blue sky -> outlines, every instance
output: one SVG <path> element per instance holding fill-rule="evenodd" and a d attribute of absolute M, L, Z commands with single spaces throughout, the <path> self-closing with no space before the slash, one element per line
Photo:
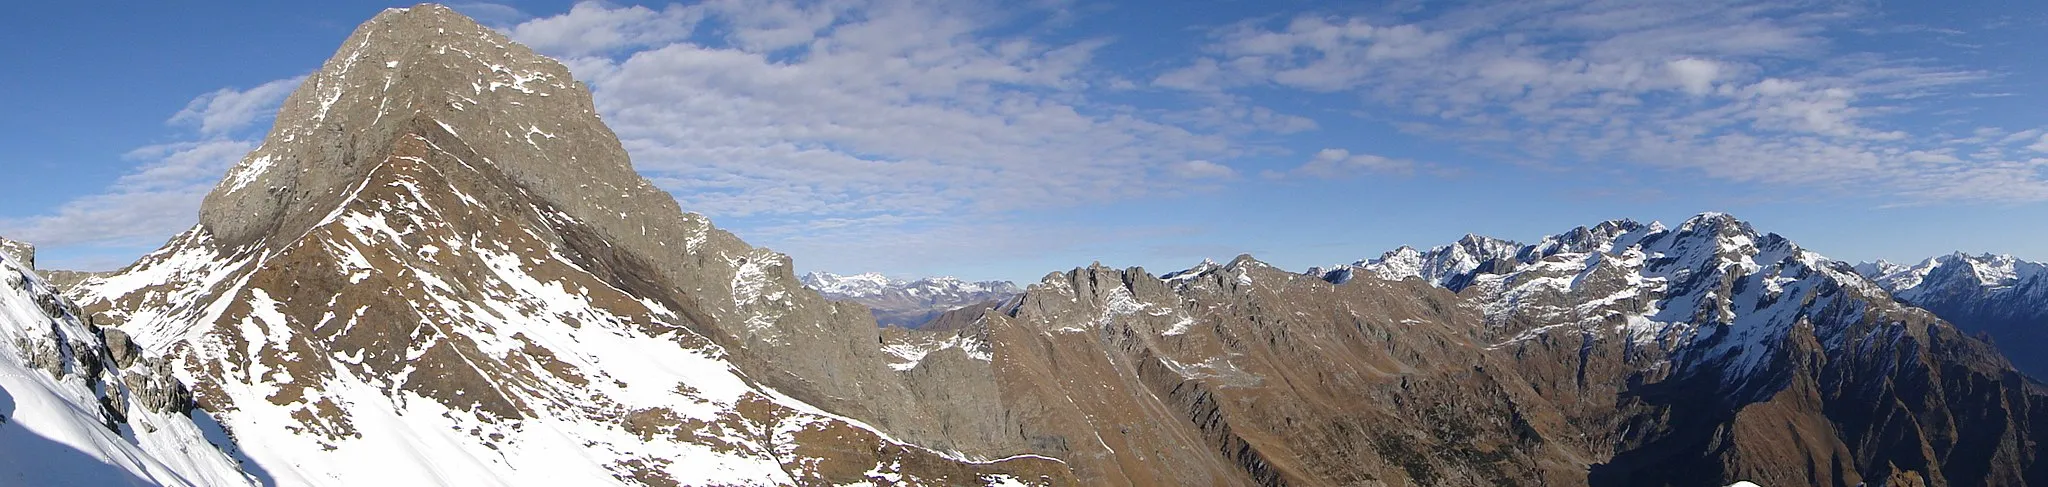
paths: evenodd
<path fill-rule="evenodd" d="M 1471 232 L 1523 241 L 1616 217 L 1674 222 L 1703 211 L 1726 211 L 1839 260 L 1912 260 L 1961 249 L 2048 261 L 2048 87 L 2037 47 L 2048 43 L 2048 4 L 2024 1 L 1934 2 L 1547 1 L 1350 3 L 1213 1 L 1149 2 L 721 1 L 697 3 L 460 2 L 455 7 L 572 66 L 643 172 L 682 203 L 749 241 L 792 254 L 800 269 L 1026 280 L 1093 261 L 1165 271 L 1248 252 L 1295 269 L 1366 259 L 1399 245 L 1434 246 Z M 72 5 L 24 4 L 0 22 L 0 171 L 0 234 L 41 244 L 45 268 L 107 269 L 122 266 L 195 222 L 198 200 L 267 130 L 274 107 L 361 22 L 393 2 L 305 2 Z"/>

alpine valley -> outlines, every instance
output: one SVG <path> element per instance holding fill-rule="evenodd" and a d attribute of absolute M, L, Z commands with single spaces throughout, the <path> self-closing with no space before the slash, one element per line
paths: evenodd
<path fill-rule="evenodd" d="M 1304 485 L 1899 486 L 2048 485 L 2048 393 L 1976 332 L 2002 343 L 2042 343 L 2048 271 L 2007 258 L 1951 255 L 1916 266 L 1843 264 L 1725 214 L 1706 213 L 1671 226 L 1617 219 L 1524 244 L 1478 236 L 1303 273 L 1244 256 L 1165 273 L 1094 265 L 1053 273 L 1030 285 L 814 274 L 798 279 L 788 256 L 744 243 L 642 178 L 570 70 L 445 7 L 426 5 L 378 13 L 287 98 L 268 136 L 206 197 L 198 224 L 117 273 L 61 274 L 62 291 L 35 271 L 27 245 L 0 244 L 0 485 Z"/>

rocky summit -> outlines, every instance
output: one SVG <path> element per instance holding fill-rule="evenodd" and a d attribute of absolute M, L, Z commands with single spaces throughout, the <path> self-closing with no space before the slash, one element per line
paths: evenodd
<path fill-rule="evenodd" d="M 789 256 L 750 246 L 643 179 L 568 69 L 443 6 L 387 10 L 363 25 L 285 101 L 268 136 L 206 198 L 198 224 L 120 272 L 67 275 L 66 298 L 13 255 L 4 271 L 6 392 L 0 407 L 0 483 L 54 484 L 81 477 L 176 485 L 1429 485 L 2048 485 L 2048 464 L 2036 445 L 2048 432 L 2048 398 L 1994 349 L 1916 304 L 1904 282 L 1839 263 L 1725 214 L 1704 214 L 1671 227 L 1620 220 L 1570 230 L 1531 244 L 1473 235 L 1430 251 L 1404 247 L 1375 258 L 1302 274 L 1245 256 L 1164 274 L 1097 264 L 1050 274 L 1024 289 L 959 282 L 898 283 L 877 277 L 795 276 Z M 923 328 L 881 327 L 867 305 L 831 300 L 819 290 L 887 297 L 892 289 L 931 317 Z M 38 437 L 92 446 L 76 473 L 42 474 L 13 459 Z"/>

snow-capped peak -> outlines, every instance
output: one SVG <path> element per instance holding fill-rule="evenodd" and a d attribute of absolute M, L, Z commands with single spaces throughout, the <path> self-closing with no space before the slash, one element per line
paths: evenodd
<path fill-rule="evenodd" d="M 825 272 L 812 272 L 803 275 L 800 280 L 804 285 L 827 295 L 856 296 L 869 296 L 879 294 L 890 288 L 905 285 L 906 281 L 891 279 L 879 273 L 866 273 L 850 275 L 842 275 Z"/>
<path fill-rule="evenodd" d="M 1566 323 L 1524 330 L 1514 328 L 1504 346 L 1547 333 L 1584 326 L 1587 333 L 1614 334 L 1633 341 L 1689 342 L 1691 367 L 1715 366 L 1729 392 L 1767 386 L 1747 381 L 1750 374 L 1766 367 L 1770 350 L 1800 319 L 1816 319 L 1802 314 L 1803 299 L 1826 297 L 1843 303 L 1884 294 L 1847 266 L 1801 248 L 1779 235 L 1759 233 L 1748 224 L 1724 213 L 1706 213 L 1689 219 L 1674 229 L 1620 220 L 1575 229 L 1525 246 L 1502 240 L 1471 236 L 1418 254 L 1411 249 L 1398 249 L 1362 267 L 1383 280 L 1417 277 L 1449 290 L 1476 292 L 1488 318 L 1498 326 L 1537 322 Z M 1824 333 L 1835 333 L 1858 322 L 1846 313 L 1837 321 L 1820 325 Z M 1845 311 L 1869 309 L 1856 304 L 1844 304 Z M 1829 290 L 1844 288 L 1858 290 L 1849 294 Z"/>
<path fill-rule="evenodd" d="M 1994 338 L 2022 371 L 2038 376 L 2048 373 L 2048 359 L 2027 352 L 2042 345 L 2040 325 L 2048 322 L 2048 264 L 2024 261 L 2009 255 L 1982 254 L 1974 255 L 1958 252 L 1927 259 L 1915 265 L 1902 265 L 1880 260 L 1857 265 L 1857 270 L 1903 302 L 1930 311 L 1970 333 L 1984 333 Z"/>
<path fill-rule="evenodd" d="M 1381 257 L 1352 264 L 1350 269 L 1325 272 L 1321 277 L 1333 283 L 1342 283 L 1354 278 L 1357 270 L 1363 270 L 1381 279 L 1396 280 L 1419 278 L 1441 287 L 1456 289 L 1463 286 L 1461 277 L 1482 269 L 1494 267 L 1495 263 L 1513 261 L 1522 251 L 1523 245 L 1517 242 L 1471 234 L 1467 234 L 1453 244 L 1435 247 L 1425 252 L 1406 245 L 1385 253 Z"/>
<path fill-rule="evenodd" d="M 1951 254 L 1929 258 L 1916 265 L 1909 266 L 1881 260 L 1860 264 L 1856 267 L 1858 272 L 1894 293 L 1902 296 L 1932 291 L 1922 291 L 1931 281 L 1941 283 L 1935 287 L 1952 286 L 1998 288 L 2011 287 L 2042 279 L 2048 279 L 2048 264 L 2029 262 L 2007 255 L 1985 253 L 1976 255 L 1956 252 Z"/>

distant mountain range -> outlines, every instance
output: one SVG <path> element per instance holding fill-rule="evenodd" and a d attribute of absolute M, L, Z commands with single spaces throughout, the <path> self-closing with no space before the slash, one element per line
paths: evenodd
<path fill-rule="evenodd" d="M 812 271 L 799 278 L 805 286 L 817 291 L 828 299 L 853 302 L 869 307 L 880 325 L 910 328 L 918 328 L 947 312 L 975 305 L 989 305 L 1009 298 L 1021 292 L 1016 284 L 1006 281 L 965 281 L 950 277 L 935 277 L 912 280 L 892 279 L 878 273 L 843 275 Z"/>
<path fill-rule="evenodd" d="M 2038 379 L 2048 379 L 2048 327 L 2048 264 L 2024 261 L 2005 255 L 1956 253 L 1927 259 L 1915 265 L 1903 265 L 1882 261 L 1859 264 L 1855 270 L 1886 289 L 1902 302 L 1929 310 L 1967 332 L 1988 334 L 2021 370 Z"/>

